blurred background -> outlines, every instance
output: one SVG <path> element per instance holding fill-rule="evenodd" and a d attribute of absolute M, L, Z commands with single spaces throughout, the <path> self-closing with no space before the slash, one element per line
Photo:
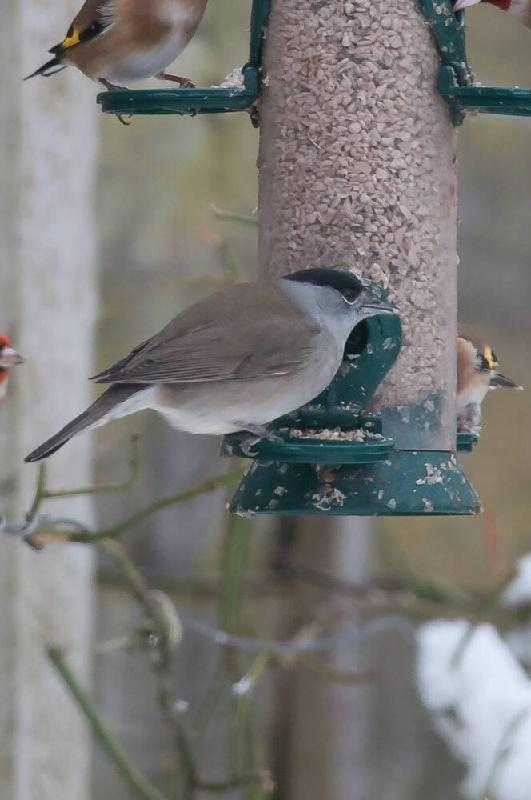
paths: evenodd
<path fill-rule="evenodd" d="M 517 558 L 531 549 L 530 509 L 531 423 L 530 391 L 495 392 L 485 400 L 482 438 L 474 453 L 462 459 L 487 512 L 478 518 L 355 522 L 293 524 L 229 519 L 223 509 L 231 487 L 203 493 L 130 527 L 122 541 L 150 587 L 166 592 L 181 618 L 184 637 L 172 655 L 170 691 L 178 720 L 175 729 L 157 704 L 157 643 L 130 644 L 145 622 L 113 558 L 104 552 L 98 556 L 92 697 L 132 760 L 169 797 L 207 797 L 222 790 L 224 797 L 347 800 L 455 800 L 466 795 L 461 787 L 466 768 L 435 731 L 416 688 L 415 639 L 412 626 L 395 620 L 396 604 L 410 591 L 417 599 L 424 585 L 422 618 L 459 616 L 462 597 L 485 596 L 509 578 Z M 183 118 L 135 118 L 127 130 L 111 117 L 100 117 L 94 105 L 100 145 L 95 192 L 98 259 L 95 372 L 115 361 L 187 305 L 227 281 L 254 277 L 256 230 L 251 221 L 238 222 L 219 215 L 219 209 L 252 217 L 255 209 L 257 134 L 245 114 Z M 459 318 L 475 327 L 492 344 L 504 373 L 531 388 L 531 280 L 530 119 L 469 117 L 459 134 L 460 223 Z M 121 481 L 126 477 L 129 457 L 128 433 L 140 433 L 140 478 L 130 490 L 95 497 L 97 528 L 108 527 L 155 499 L 192 488 L 233 468 L 218 457 L 219 441 L 178 434 L 149 412 L 95 433 L 95 482 Z M 480 82 L 531 86 L 530 31 L 495 9 L 479 8 L 467 14 L 470 61 Z M 201 85 L 216 83 L 247 59 L 249 0 L 210 4 L 200 31 L 179 62 L 179 71 Z M 94 747 L 89 796 L 97 800 L 135 798 L 100 747 Z M 329 635 L 342 640 L 327 653 L 283 654 L 252 644 L 256 639 L 310 641 Z M 205 787 L 187 795 L 180 776 L 186 754 L 174 736 L 183 726 Z M 352 640 L 352 623 L 373 618 L 373 604 L 394 616 Z M 217 627 L 245 638 L 240 648 L 221 647 Z M 68 77 L 79 92 L 97 93 L 77 74 Z"/>

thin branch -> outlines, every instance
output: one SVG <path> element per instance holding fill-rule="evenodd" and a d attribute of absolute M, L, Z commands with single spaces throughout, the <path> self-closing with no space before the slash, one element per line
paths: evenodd
<path fill-rule="evenodd" d="M 125 481 L 70 489 L 58 490 L 49 490 L 44 487 L 41 496 L 42 500 L 58 498 L 118 492 L 124 492 L 133 487 L 139 478 L 140 470 L 139 436 L 135 434 L 130 437 L 129 474 Z"/>
<path fill-rule="evenodd" d="M 223 782 L 207 782 L 200 779 L 193 752 L 179 712 L 176 708 L 172 691 L 172 653 L 175 638 L 172 634 L 173 623 L 168 612 L 168 608 L 158 599 L 161 594 L 150 589 L 140 572 L 121 543 L 109 540 L 101 542 L 102 548 L 118 562 L 133 594 L 154 626 L 158 638 L 157 645 L 158 659 L 155 663 L 157 678 L 157 698 L 160 706 L 173 730 L 178 756 L 183 769 L 185 786 L 185 797 L 192 798 L 195 789 L 211 792 L 224 792 L 237 787 L 261 782 L 260 776 L 246 775 Z"/>
<path fill-rule="evenodd" d="M 262 676 L 269 666 L 273 655 L 265 650 L 256 657 L 247 673 L 231 688 L 236 699 L 236 709 L 234 723 L 234 773 L 239 774 L 245 773 L 247 762 L 251 761 L 251 771 L 253 771 L 255 758 L 253 736 L 253 732 L 250 726 L 250 716 L 252 694 Z"/>
<path fill-rule="evenodd" d="M 250 520 L 240 517 L 234 516 L 229 519 L 226 533 L 222 547 L 221 567 L 222 571 L 222 577 L 220 589 L 219 617 L 220 627 L 232 633 L 237 633 L 241 627 L 246 575 L 250 556 L 251 537 Z"/>
<path fill-rule="evenodd" d="M 219 242 L 218 249 L 218 253 L 222 263 L 225 272 L 231 282 L 237 282 L 243 280 L 243 274 L 230 243 L 224 239 Z"/>
<path fill-rule="evenodd" d="M 168 507 L 189 501 L 201 495 L 236 482 L 242 476 L 240 471 L 234 471 L 207 480 L 193 488 L 161 498 L 149 504 L 138 512 L 110 527 L 90 533 L 74 533 L 68 536 L 69 541 L 81 543 L 91 543 L 104 539 L 114 539 L 131 527 L 138 524 L 152 515 Z"/>
<path fill-rule="evenodd" d="M 124 650 L 131 650 L 139 646 L 139 635 L 125 635 L 102 641 L 97 643 L 93 649 L 93 653 L 96 655 L 105 655 Z"/>
<path fill-rule="evenodd" d="M 69 692 L 90 725 L 94 734 L 100 745 L 114 764 L 126 784 L 134 791 L 136 795 L 144 800 L 166 800 L 160 791 L 147 780 L 129 759 L 107 726 L 100 718 L 87 694 L 66 662 L 61 651 L 56 648 L 48 648 L 48 657 L 62 679 Z"/>
<path fill-rule="evenodd" d="M 126 491 L 132 487 L 138 479 L 140 469 L 139 446 L 139 438 L 137 434 L 130 437 L 129 475 L 126 480 L 122 482 L 59 490 L 48 490 L 47 485 L 47 463 L 41 463 L 38 470 L 37 483 L 33 501 L 27 518 L 32 519 L 37 513 L 43 501 L 50 499 L 81 496 Z"/>
<path fill-rule="evenodd" d="M 347 671 L 332 667 L 316 657 L 310 654 L 306 654 L 297 658 L 297 662 L 313 671 L 326 679 L 336 683 L 348 685 L 372 682 L 375 678 L 376 674 L 373 670 L 355 671 Z"/>
<path fill-rule="evenodd" d="M 258 220 L 256 216 L 243 214 L 241 213 L 228 211 L 220 208 L 212 204 L 211 207 L 215 217 L 222 220 L 243 224 L 255 227 L 258 225 Z"/>
<path fill-rule="evenodd" d="M 102 548 L 118 562 L 135 597 L 154 626 L 158 638 L 157 645 L 158 659 L 155 663 L 157 678 L 157 699 L 166 717 L 172 726 L 179 758 L 183 768 L 185 785 L 187 796 L 192 796 L 194 787 L 198 784 L 197 770 L 191 747 L 183 727 L 180 713 L 176 710 L 171 688 L 171 652 L 174 639 L 172 635 L 172 625 L 166 607 L 157 599 L 158 595 L 151 590 L 125 549 L 118 541 L 101 541 Z"/>
<path fill-rule="evenodd" d="M 36 488 L 33 501 L 27 516 L 28 521 L 36 515 L 42 501 L 46 488 L 47 466 L 45 462 L 44 462 L 39 465 Z"/>
<path fill-rule="evenodd" d="M 201 781 L 197 786 L 198 789 L 213 793 L 222 793 L 226 792 L 249 785 L 261 785 L 264 781 L 264 777 L 259 774 L 251 774 L 224 781 Z"/>
<path fill-rule="evenodd" d="M 49 541 L 65 541 L 88 544 L 98 543 L 103 540 L 109 540 L 117 538 L 126 530 L 165 508 L 191 500 L 203 494 L 234 483 L 242 476 L 240 471 L 235 471 L 210 479 L 191 489 L 176 493 L 159 499 L 149 504 L 136 513 L 116 524 L 104 529 L 93 531 L 86 529 L 82 524 L 71 524 L 77 529 L 61 531 L 54 529 L 54 518 L 46 516 L 40 520 L 50 528 L 35 530 L 35 525 L 31 525 L 31 530 L 24 526 L 21 532 L 28 544 L 43 546 Z M 70 496 L 70 491 L 66 489 L 63 496 Z M 60 521 L 64 524 L 64 520 Z"/>

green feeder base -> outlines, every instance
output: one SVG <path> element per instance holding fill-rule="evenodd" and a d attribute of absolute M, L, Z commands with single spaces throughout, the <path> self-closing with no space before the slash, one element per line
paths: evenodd
<path fill-rule="evenodd" d="M 230 512 L 240 515 L 272 514 L 290 516 L 413 516 L 468 515 L 481 513 L 480 501 L 453 453 L 442 451 L 395 451 L 382 460 L 371 464 L 331 466 L 306 464 L 254 461 L 244 477 L 229 507 Z"/>

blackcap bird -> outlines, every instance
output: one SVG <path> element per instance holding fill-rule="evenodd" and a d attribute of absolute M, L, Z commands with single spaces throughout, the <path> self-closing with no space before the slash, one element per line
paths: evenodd
<path fill-rule="evenodd" d="M 0 401 L 6 396 L 11 368 L 24 362 L 24 358 L 13 348 L 12 339 L 5 333 L 0 333 Z"/>
<path fill-rule="evenodd" d="M 524 388 L 499 372 L 497 358 L 491 347 L 487 344 L 470 328 L 460 325 L 458 329 L 457 350 L 457 428 L 459 432 L 478 432 L 481 420 L 481 404 L 489 390 L 501 387 L 520 389 Z"/>
<path fill-rule="evenodd" d="M 316 268 L 300 271 L 276 280 L 237 284 L 221 290 L 184 310 L 156 335 L 136 347 L 129 355 L 94 378 L 97 382 L 112 384 L 91 406 L 28 456 L 25 461 L 37 461 L 48 457 L 81 431 L 96 428 L 112 420 L 146 409 L 158 410 L 174 428 L 193 433 L 221 435 L 245 430 L 256 437 L 267 436 L 266 424 L 312 400 L 328 386 L 342 362 L 346 340 L 359 321 L 374 315 L 396 313 L 393 308 L 347 270 Z"/>
<path fill-rule="evenodd" d="M 179 56 L 195 33 L 202 19 L 207 0 L 87 0 L 70 26 L 63 41 L 49 50 L 53 58 L 33 72 L 26 79 L 39 75 L 47 77 L 71 65 L 76 67 L 88 77 L 101 83 L 109 89 L 118 88 L 117 84 L 153 77 L 176 82 L 185 86 L 193 86 L 192 82 L 179 76 L 166 73 L 165 68 Z"/>

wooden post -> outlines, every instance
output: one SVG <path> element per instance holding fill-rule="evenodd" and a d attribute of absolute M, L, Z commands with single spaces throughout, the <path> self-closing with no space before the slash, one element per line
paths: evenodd
<path fill-rule="evenodd" d="M 7 0 L 0 32 L 0 77 L 2 104 L 0 119 L 0 328 L 12 334 L 17 348 L 28 360 L 14 372 L 8 395 L 0 408 L 0 512 L 19 522 L 30 504 L 37 474 L 36 467 L 22 463 L 25 454 L 85 406 L 92 395 L 87 380 L 92 362 L 92 329 L 95 306 L 95 232 L 92 203 L 97 135 L 93 88 L 73 72 L 23 84 L 22 78 L 45 60 L 47 49 L 62 37 L 77 3 L 57 0 Z M 89 797 L 89 744 L 85 725 L 47 660 L 44 649 L 49 643 L 66 649 L 77 671 L 86 678 L 91 630 L 91 591 L 92 555 L 88 548 L 51 546 L 42 553 L 32 552 L 24 543 L 0 537 L 0 796 L 14 800 L 82 800 Z M 55 487 L 71 487 L 90 482 L 90 438 L 81 437 L 50 462 L 49 481 Z M 83 500 L 50 503 L 48 512 L 91 522 L 91 502 Z"/>

